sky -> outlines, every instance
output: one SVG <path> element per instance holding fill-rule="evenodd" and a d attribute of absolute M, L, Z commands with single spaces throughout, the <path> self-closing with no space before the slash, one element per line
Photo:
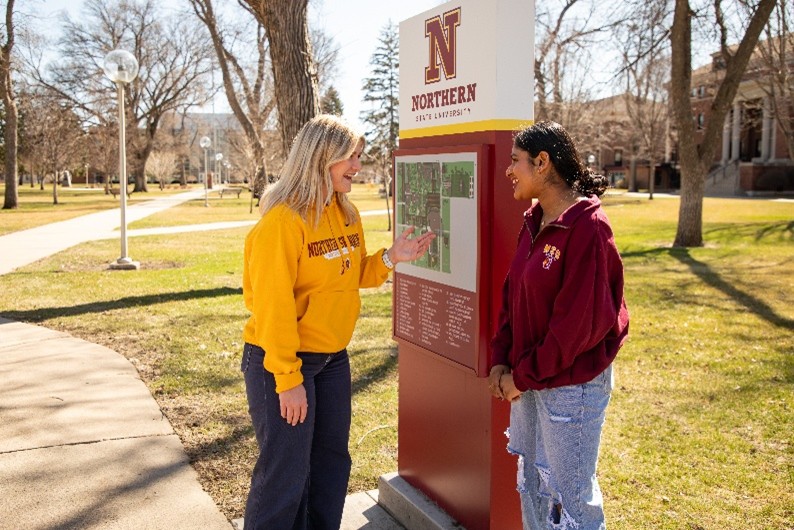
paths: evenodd
<path fill-rule="evenodd" d="M 380 33 L 390 20 L 395 24 L 442 4 L 443 0 L 399 0 L 388 2 L 373 0 L 310 0 L 310 19 L 312 26 L 322 27 L 335 41 L 339 48 L 339 58 L 336 76 L 333 83 L 340 95 L 344 108 L 344 117 L 354 123 L 360 123 L 359 116 L 364 107 L 361 102 L 363 79 L 370 74 L 369 61 L 377 46 Z M 45 24 L 51 28 L 61 11 L 66 11 L 74 18 L 78 17 L 83 4 L 82 0 L 40 0 L 36 3 Z M 218 112 L 229 111 L 222 92 L 215 101 L 215 108 Z M 186 0 L 162 0 L 169 6 L 187 6 Z M 219 2 L 234 0 L 215 0 Z"/>

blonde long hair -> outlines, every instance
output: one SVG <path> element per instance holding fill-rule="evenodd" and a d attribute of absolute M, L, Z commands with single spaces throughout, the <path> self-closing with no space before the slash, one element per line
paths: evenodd
<path fill-rule="evenodd" d="M 330 173 L 331 166 L 350 157 L 364 137 L 339 117 L 331 115 L 318 115 L 306 123 L 296 136 L 284 165 L 280 171 L 278 181 L 267 189 L 260 204 L 260 211 L 262 216 L 279 204 L 285 204 L 301 216 L 303 220 L 318 226 L 325 204 L 324 189 L 335 195 L 344 214 L 346 223 L 351 225 L 357 221 L 354 207 L 344 193 L 334 192 Z"/>

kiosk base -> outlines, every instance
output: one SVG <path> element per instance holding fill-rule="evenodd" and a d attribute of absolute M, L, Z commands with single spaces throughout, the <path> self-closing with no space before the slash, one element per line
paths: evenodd
<path fill-rule="evenodd" d="M 396 473 L 391 473 L 379 476 L 378 503 L 402 525 L 406 528 L 412 530 L 466 530 L 459 524 L 423 493 L 409 484 Z"/>

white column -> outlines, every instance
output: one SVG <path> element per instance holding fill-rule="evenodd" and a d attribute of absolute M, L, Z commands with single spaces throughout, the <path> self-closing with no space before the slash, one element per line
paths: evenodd
<path fill-rule="evenodd" d="M 730 160 L 733 161 L 738 161 L 740 153 L 741 118 L 741 106 L 738 102 L 734 104 L 733 111 L 732 130 L 731 134 L 732 140 L 732 148 Z"/>
<path fill-rule="evenodd" d="M 731 141 L 731 112 L 729 111 L 725 117 L 723 128 L 722 137 L 722 150 L 721 165 L 726 166 L 729 160 Z"/>
<path fill-rule="evenodd" d="M 771 127 L 770 148 L 770 160 L 775 160 L 778 156 L 776 149 L 777 145 L 778 125 L 773 115 L 770 126 Z"/>
<path fill-rule="evenodd" d="M 761 153 L 760 153 L 762 161 L 768 161 L 770 158 L 770 146 L 771 136 L 772 116 L 771 101 L 769 97 L 765 97 L 763 100 L 763 113 L 762 126 L 761 149 Z"/>

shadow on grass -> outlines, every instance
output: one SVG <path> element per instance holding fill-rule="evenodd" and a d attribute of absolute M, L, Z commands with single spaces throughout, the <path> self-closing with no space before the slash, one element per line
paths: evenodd
<path fill-rule="evenodd" d="M 725 280 L 707 264 L 697 260 L 691 256 L 687 248 L 653 248 L 643 250 L 623 252 L 621 254 L 624 260 L 641 257 L 669 255 L 676 259 L 688 267 L 695 276 L 708 285 L 724 293 L 751 312 L 759 316 L 771 324 L 784 329 L 794 329 L 794 321 L 779 314 L 763 300 L 738 288 Z M 794 222 L 786 222 L 768 226 L 755 234 L 758 240 L 775 232 L 782 234 L 794 229 Z"/>
<path fill-rule="evenodd" d="M 775 326 L 785 329 L 794 329 L 794 321 L 778 314 L 764 301 L 738 288 L 721 278 L 719 274 L 713 271 L 709 265 L 693 258 L 686 248 L 669 249 L 670 255 L 689 267 L 692 272 L 706 284 L 726 294 L 748 310 Z"/>
<path fill-rule="evenodd" d="M 11 311 L 3 313 L 3 317 L 13 320 L 28 322 L 41 322 L 54 317 L 65 317 L 104 312 L 117 309 L 122 309 L 134 306 L 147 306 L 156 304 L 199 299 L 204 298 L 211 298 L 242 294 L 242 288 L 220 287 L 222 288 L 207 289 L 126 297 L 115 300 L 101 301 L 71 306 L 42 308 L 24 311 Z"/>
<path fill-rule="evenodd" d="M 758 243 L 765 240 L 782 241 L 789 241 L 794 240 L 794 221 L 782 221 L 771 223 L 753 223 L 738 225 L 733 223 L 708 229 L 704 232 L 705 239 L 712 239 L 711 235 L 721 239 L 725 233 L 730 239 L 739 238 L 746 238 Z"/>
<path fill-rule="evenodd" d="M 255 438 L 254 428 L 250 421 L 241 425 L 237 425 L 226 435 L 221 437 L 210 439 L 194 445 L 184 447 L 191 464 L 202 461 L 208 461 L 231 455 L 238 451 L 241 444 L 245 444 L 250 439 Z"/>
<path fill-rule="evenodd" d="M 760 240 L 771 234 L 772 235 L 779 232 L 781 236 L 786 236 L 790 240 L 794 240 L 794 221 L 786 222 L 776 223 L 765 227 L 759 230 L 756 235 L 756 240 Z"/>
<path fill-rule="evenodd" d="M 353 395 L 366 391 L 371 386 L 390 377 L 397 366 L 397 362 L 396 347 L 391 347 L 388 354 L 381 355 L 379 361 L 371 366 L 368 370 L 364 371 L 357 376 L 352 383 L 352 391 Z M 365 354 L 370 351 L 377 350 L 382 350 L 382 348 L 374 348 L 360 350 L 350 351 L 351 359 Z"/>

